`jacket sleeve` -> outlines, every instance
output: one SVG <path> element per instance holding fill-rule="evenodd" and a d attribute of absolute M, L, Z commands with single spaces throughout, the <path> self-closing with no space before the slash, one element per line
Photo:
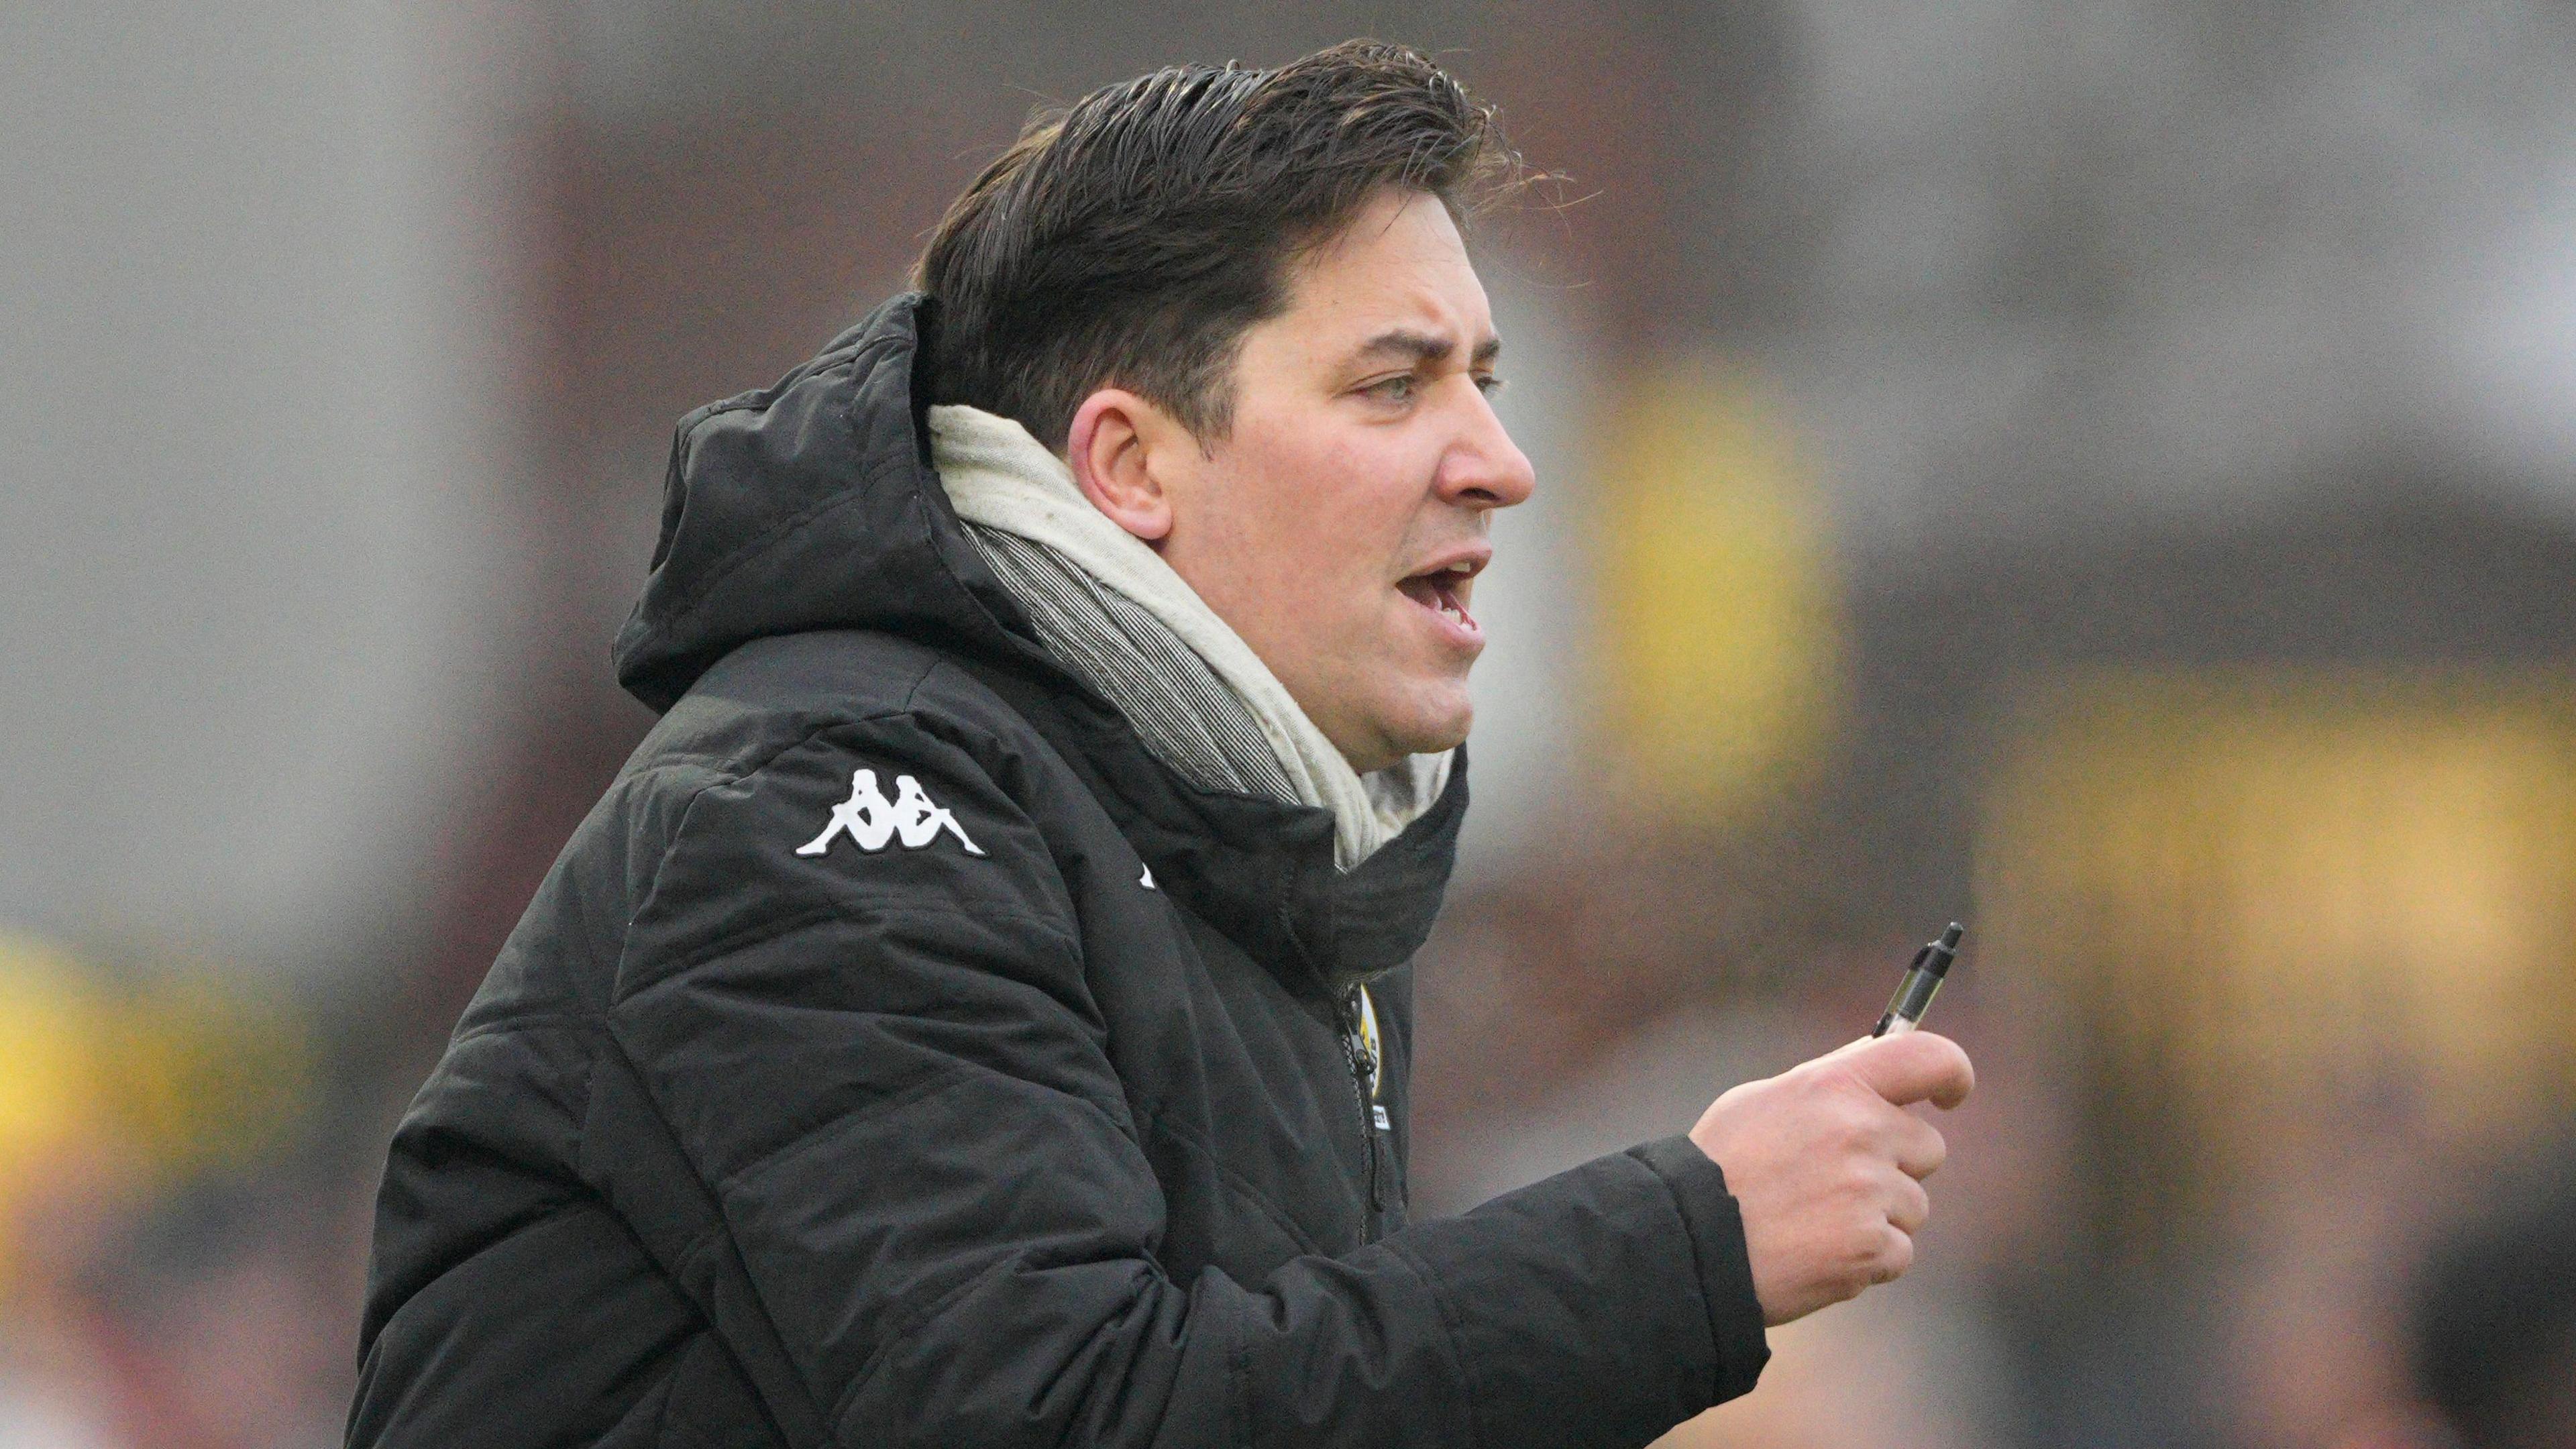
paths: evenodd
<path fill-rule="evenodd" d="M 693 798 L 632 923 L 608 1029 L 721 1222 L 750 1287 L 708 1307 L 721 1337 L 782 1351 L 807 1399 L 792 1416 L 849 1445 L 1634 1445 L 1751 1384 L 1766 1354 L 1733 1202 L 1715 1165 L 1680 1138 L 1600 1159 L 1451 1219 L 1423 1222 L 1345 1256 L 1297 1258 L 1260 1283 L 1209 1272 L 1178 1282 L 1157 1263 L 1164 1204 L 1105 1049 L 1106 1026 L 1088 991 L 1069 896 L 1036 829 L 964 743 L 900 717 L 833 728 Z M 845 831 L 810 853 L 864 769 L 891 802 L 905 778 L 955 819 L 914 847 L 895 836 L 871 852 Z"/>

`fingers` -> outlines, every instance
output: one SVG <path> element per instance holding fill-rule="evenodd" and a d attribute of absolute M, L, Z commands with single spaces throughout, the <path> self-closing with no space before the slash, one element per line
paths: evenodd
<path fill-rule="evenodd" d="M 1914 1262 L 1917 1234 L 1927 1226 L 1932 1203 L 1921 1181 L 1943 1166 L 1947 1143 L 1931 1124 L 1907 1108 L 1916 1101 L 1956 1105 L 1973 1087 L 1973 1069 L 1958 1045 L 1936 1034 L 1859 1041 L 1781 1075 L 1738 1086 L 1719 1098 L 1693 1129 L 1691 1139 L 1724 1167 L 1744 1222 L 1747 1250 L 1767 1325 L 1783 1323 L 1903 1275 Z"/>
<path fill-rule="evenodd" d="M 1885 1100 L 1899 1106 L 1926 1100 L 1946 1110 L 1966 1099 L 1974 1084 L 1974 1070 L 1965 1052 L 1949 1039 L 1926 1031 L 1857 1043 L 1835 1054 L 1844 1057 L 1846 1068 Z"/>
<path fill-rule="evenodd" d="M 1919 1180 L 1927 1178 L 1939 1169 L 1946 1159 L 1946 1142 L 1942 1134 L 1929 1123 L 1899 1110 L 1900 1122 L 1891 1128 L 1889 1145 L 1896 1166 L 1909 1178 Z"/>
<path fill-rule="evenodd" d="M 1885 1189 L 1884 1216 L 1867 1267 L 1869 1284 L 1883 1284 L 1902 1276 L 1910 1267 L 1915 1257 L 1915 1237 L 1929 1221 L 1930 1199 L 1920 1183 L 1910 1178 L 1892 1175 Z"/>
<path fill-rule="evenodd" d="M 1914 1245 L 1911 1236 L 1891 1224 L 1885 1230 L 1885 1236 L 1877 1252 L 1873 1255 L 1870 1270 L 1870 1283 L 1874 1285 L 1893 1281 L 1909 1270 L 1914 1258 Z"/>
<path fill-rule="evenodd" d="M 1897 1177 L 1888 1190 L 1887 1220 L 1894 1227 L 1909 1238 L 1920 1231 L 1928 1221 L 1931 1209 L 1928 1193 L 1919 1182 L 1909 1177 Z"/>

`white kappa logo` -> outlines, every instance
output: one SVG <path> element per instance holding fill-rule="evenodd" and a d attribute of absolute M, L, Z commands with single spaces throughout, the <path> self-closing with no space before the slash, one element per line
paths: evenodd
<path fill-rule="evenodd" d="M 912 775 L 896 776 L 897 797 L 890 803 L 879 788 L 875 771 L 863 768 L 854 772 L 852 797 L 835 807 L 825 828 L 812 840 L 796 849 L 797 856 L 822 856 L 836 835 L 846 833 L 865 852 L 877 852 L 898 836 L 905 849 L 918 849 L 930 844 L 942 829 L 953 835 L 968 854 L 981 857 L 986 853 L 968 837 L 949 810 L 934 804 Z"/>

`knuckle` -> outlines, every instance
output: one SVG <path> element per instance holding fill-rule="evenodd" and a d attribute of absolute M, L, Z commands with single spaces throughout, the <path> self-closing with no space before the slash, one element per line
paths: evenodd
<path fill-rule="evenodd" d="M 1847 1242 L 1850 1263 L 1853 1271 L 1866 1275 L 1875 1274 L 1883 1263 L 1889 1237 L 1896 1233 L 1883 1208 L 1874 1208 L 1862 1218 L 1854 1220 Z"/>
<path fill-rule="evenodd" d="M 1847 1101 L 1855 1097 L 1875 1097 L 1875 1093 L 1855 1070 L 1847 1063 L 1836 1062 L 1820 1067 L 1810 1080 L 1810 1088 L 1824 1099 L 1831 1101 Z"/>
<path fill-rule="evenodd" d="M 1834 1129 L 1838 1140 L 1847 1146 L 1855 1148 L 1875 1147 L 1881 1139 L 1884 1103 L 1867 1102 L 1846 1098 L 1838 1104 L 1833 1116 Z"/>
<path fill-rule="evenodd" d="M 1847 1253 L 1835 1266 L 1834 1281 L 1844 1288 L 1843 1296 L 1848 1297 L 1881 1280 L 1883 1248 L 1874 1234 L 1854 1237 Z"/>
<path fill-rule="evenodd" d="M 1910 1270 L 1914 1260 L 1914 1248 L 1911 1238 L 1900 1231 L 1889 1229 L 1888 1243 L 1881 1255 L 1880 1266 L 1883 1276 L 1880 1281 L 1892 1281 Z"/>
<path fill-rule="evenodd" d="M 1903 1230 L 1882 1218 L 1862 1241 L 1864 1245 L 1858 1265 L 1871 1282 L 1885 1282 L 1901 1275 L 1911 1266 L 1913 1255 L 1912 1238 Z"/>

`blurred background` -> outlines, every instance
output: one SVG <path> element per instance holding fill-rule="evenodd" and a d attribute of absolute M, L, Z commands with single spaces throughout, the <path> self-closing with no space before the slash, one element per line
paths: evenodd
<path fill-rule="evenodd" d="M 1276 62 L 1358 33 L 1431 49 L 1490 101 L 1550 184 L 1475 238 L 1510 352 L 1505 410 L 1543 489 L 1496 527 L 1469 853 L 1421 973 L 1417 1197 L 1440 1212 L 1690 1121 L 1721 1087 L 1782 1068 L 1865 1030 L 1913 946 L 1956 916 L 1971 943 L 1936 1017 L 1980 1062 L 1912 1276 L 1781 1331 L 1763 1390 L 1675 1432 L 1687 1446 L 2364 1446 L 2576 1443 L 2576 94 L 2576 10 L 2560 3 L 2029 3 L 2025 0 L 1239 5 L 452 0 L 453 4 L 17 0 L 0 30 L 0 571 L 0 1446 L 267 1449 L 338 1442 L 382 1143 L 543 869 L 649 721 L 612 683 L 605 646 L 643 576 L 671 423 L 691 405 L 769 382 L 893 289 L 945 203 L 1036 107 L 1174 60 Z"/>

